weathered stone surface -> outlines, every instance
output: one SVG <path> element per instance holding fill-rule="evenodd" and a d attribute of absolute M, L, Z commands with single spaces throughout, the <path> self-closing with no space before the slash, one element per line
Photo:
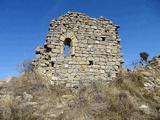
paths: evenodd
<path fill-rule="evenodd" d="M 113 24 L 110 20 L 102 19 L 94 19 L 84 14 L 75 12 L 73 13 L 68 13 L 61 17 L 57 20 L 52 20 L 50 24 L 49 33 L 48 33 L 44 47 L 38 47 L 36 51 L 36 56 L 33 64 L 37 69 L 41 73 L 45 76 L 52 75 L 51 80 L 55 81 L 60 83 L 67 80 L 67 86 L 73 86 L 79 84 L 79 81 L 87 82 L 89 80 L 100 80 L 109 81 L 116 77 L 116 74 L 119 70 L 123 61 L 122 56 L 120 52 L 121 47 L 117 29 L 118 29 L 118 26 Z M 65 44 L 69 44 L 70 53 L 68 56 L 64 56 L 64 48 Z M 110 74 L 108 77 L 108 72 Z"/>

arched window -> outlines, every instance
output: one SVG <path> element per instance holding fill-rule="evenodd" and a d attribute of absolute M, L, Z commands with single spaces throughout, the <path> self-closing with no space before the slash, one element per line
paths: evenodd
<path fill-rule="evenodd" d="M 71 39 L 70 38 L 66 38 L 64 42 L 64 56 L 66 57 L 70 56 L 71 52 Z"/>

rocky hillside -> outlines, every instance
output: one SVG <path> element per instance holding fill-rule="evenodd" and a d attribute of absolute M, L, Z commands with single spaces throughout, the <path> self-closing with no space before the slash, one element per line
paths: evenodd
<path fill-rule="evenodd" d="M 49 83 L 47 79 L 45 79 L 38 75 L 34 72 L 27 72 L 19 77 L 12 78 L 11 80 L 0 82 L 0 120 L 136 120 L 160 120 L 160 67 L 157 59 L 154 59 L 149 65 L 136 67 L 138 68 L 133 71 L 121 70 L 117 78 L 109 84 L 105 84 L 100 81 L 91 81 L 91 84 L 88 86 L 84 86 L 82 82 L 78 88 L 66 88 L 65 85 L 54 86 Z"/>

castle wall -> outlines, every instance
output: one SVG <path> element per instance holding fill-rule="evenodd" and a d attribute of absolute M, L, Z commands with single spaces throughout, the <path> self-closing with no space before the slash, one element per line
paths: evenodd
<path fill-rule="evenodd" d="M 115 78 L 120 68 L 123 61 L 120 52 L 121 48 L 117 30 L 119 26 L 113 25 L 111 21 L 102 18 L 98 19 L 90 18 L 90 17 L 80 13 L 68 13 L 58 19 L 51 22 L 45 45 L 42 47 L 38 47 L 36 51 L 36 57 L 33 63 L 35 65 L 39 72 L 48 77 L 55 83 L 67 83 L 67 87 L 78 85 L 80 81 L 88 83 L 92 80 L 103 80 L 107 82 Z M 70 46 L 70 55 L 66 57 L 64 55 L 64 43 L 66 39 L 71 39 Z"/>

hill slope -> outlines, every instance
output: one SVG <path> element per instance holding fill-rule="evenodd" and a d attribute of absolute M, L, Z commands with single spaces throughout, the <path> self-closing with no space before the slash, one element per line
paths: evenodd
<path fill-rule="evenodd" d="M 100 81 L 91 81 L 91 84 L 89 86 L 85 86 L 81 82 L 79 88 L 75 89 L 73 88 L 66 88 L 65 85 L 54 86 L 50 84 L 48 80 L 41 78 L 41 76 L 33 72 L 27 72 L 21 76 L 17 78 L 12 78 L 10 81 L 6 81 L 0 84 L 0 120 L 136 120 L 159 120 L 160 118 L 160 74 L 160 70 L 158 65 L 151 64 L 148 66 L 138 68 L 134 71 L 129 71 L 123 70 L 119 73 L 118 77 L 109 84 L 105 84 Z"/>

